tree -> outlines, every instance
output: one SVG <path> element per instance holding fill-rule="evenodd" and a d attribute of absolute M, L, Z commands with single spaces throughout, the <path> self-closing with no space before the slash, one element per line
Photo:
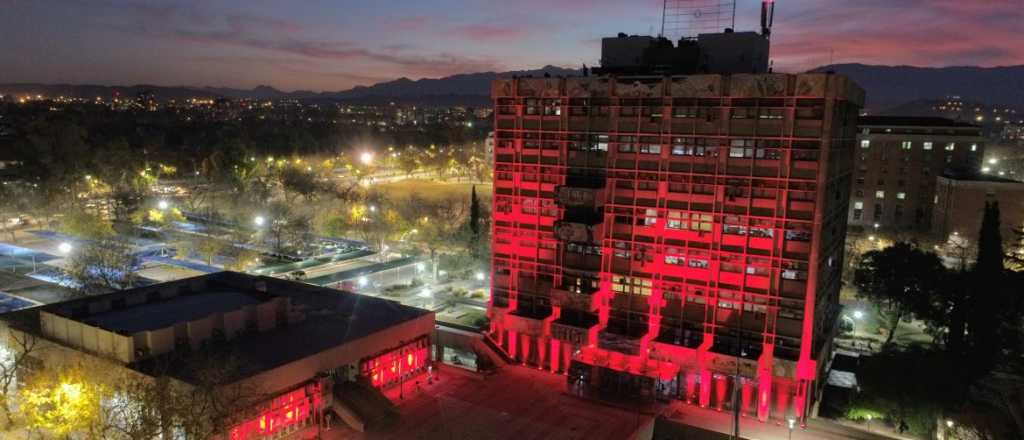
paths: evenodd
<path fill-rule="evenodd" d="M 321 191 L 321 186 L 317 180 L 315 174 L 297 167 L 287 166 L 282 169 L 279 173 L 280 183 L 285 195 L 286 202 L 291 203 L 294 201 L 294 196 L 302 196 L 308 201 L 312 201 Z"/>
<path fill-rule="evenodd" d="M 148 225 L 162 227 L 174 222 L 184 222 L 186 219 L 181 211 L 174 207 L 166 209 L 152 208 L 145 208 L 139 209 L 131 214 L 130 219 L 134 224 L 141 225 Z"/>
<path fill-rule="evenodd" d="M 859 295 L 873 302 L 884 317 L 889 331 L 884 345 L 888 345 L 892 342 L 901 319 L 914 314 L 925 315 L 933 303 L 945 270 L 940 260 L 935 254 L 922 251 L 909 243 L 901 242 L 885 249 L 867 252 L 856 269 L 854 281 L 859 290 Z"/>
<path fill-rule="evenodd" d="M 935 422 L 966 393 L 966 384 L 950 378 L 958 376 L 957 365 L 943 352 L 912 348 L 905 350 L 891 350 L 863 359 L 857 375 L 860 390 L 847 412 L 847 416 L 857 419 L 859 415 L 880 414 L 895 425 L 906 424 L 912 434 L 920 438 L 934 438 Z"/>
<path fill-rule="evenodd" d="M 213 266 L 215 257 L 221 254 L 228 245 L 228 244 L 221 240 L 210 237 L 196 237 L 192 246 L 196 253 L 205 261 L 208 266 Z"/>
<path fill-rule="evenodd" d="M 83 211 L 73 210 L 65 215 L 61 221 L 59 231 L 68 235 L 89 240 L 102 240 L 114 235 L 114 231 L 110 222 L 97 215 Z"/>
<path fill-rule="evenodd" d="M 25 385 L 18 394 L 19 400 L 18 414 L 28 428 L 50 433 L 57 438 L 65 438 L 75 433 L 95 431 L 100 419 L 101 398 L 108 394 L 105 387 L 90 379 L 89 375 L 79 367 L 58 369 L 37 371 L 28 378 Z"/>
<path fill-rule="evenodd" d="M 474 235 L 479 235 L 480 225 L 480 203 L 476 191 L 476 187 L 474 184 L 471 190 L 470 211 L 469 226 Z"/>
<path fill-rule="evenodd" d="M 969 332 L 973 353 L 971 358 L 974 362 L 974 367 L 979 371 L 986 371 L 994 365 L 999 354 L 1007 341 L 1006 333 L 1001 335 L 1001 325 L 1012 317 L 1006 313 L 1011 309 L 1012 302 L 1008 300 L 1004 262 L 1005 256 L 1002 246 L 998 202 L 986 202 L 979 234 L 977 261 L 971 273 L 973 284 L 970 303 L 973 309 L 968 317 Z"/>
<path fill-rule="evenodd" d="M 14 331 L 7 331 L 8 337 L 0 347 L 0 409 L 3 413 L 3 424 L 0 429 L 13 423 L 12 417 L 15 406 L 10 398 L 13 394 L 20 374 L 27 370 L 38 344 L 38 340 L 30 334 Z"/>
<path fill-rule="evenodd" d="M 77 285 L 78 295 L 88 295 L 124 289 L 132 287 L 136 279 L 135 273 L 139 268 L 139 262 L 130 245 L 112 240 L 105 240 L 86 244 L 79 249 L 75 250 L 65 270 L 66 275 Z"/>

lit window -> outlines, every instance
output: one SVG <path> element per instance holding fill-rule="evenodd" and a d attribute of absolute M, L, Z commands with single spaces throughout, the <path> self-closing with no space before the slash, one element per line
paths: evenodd
<path fill-rule="evenodd" d="M 912 142 L 910 141 L 903 141 L 901 144 L 901 148 L 904 150 L 908 150 L 912 149 Z"/>
<path fill-rule="evenodd" d="M 859 201 L 854 203 L 854 209 L 860 210 L 863 209 L 863 202 Z"/>
<path fill-rule="evenodd" d="M 861 148 L 865 149 L 870 148 L 870 140 L 863 140 L 860 142 Z"/>
<path fill-rule="evenodd" d="M 955 149 L 956 144 L 953 142 L 949 142 L 951 143 L 947 143 L 945 149 L 948 151 L 954 151 Z"/>
<path fill-rule="evenodd" d="M 875 197 L 879 199 L 884 199 L 885 197 L 885 193 L 883 190 L 880 190 L 876 191 Z"/>
<path fill-rule="evenodd" d="M 974 152 L 977 151 L 978 145 L 976 144 L 971 144 L 971 146 L 970 151 Z"/>
<path fill-rule="evenodd" d="M 657 210 L 653 209 L 648 209 L 645 211 L 644 226 L 654 226 L 657 222 Z"/>
<path fill-rule="evenodd" d="M 924 142 L 923 145 L 923 149 L 926 150 L 932 150 L 933 148 L 933 142 Z"/>
<path fill-rule="evenodd" d="M 898 192 L 897 195 L 897 199 L 904 200 L 906 196 L 905 192 Z"/>

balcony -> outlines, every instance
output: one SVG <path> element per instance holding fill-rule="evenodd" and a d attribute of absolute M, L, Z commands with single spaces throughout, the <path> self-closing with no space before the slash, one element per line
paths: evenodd
<path fill-rule="evenodd" d="M 599 255 L 578 253 L 574 252 L 565 252 L 563 255 L 563 265 L 567 268 L 581 270 L 589 272 L 596 272 L 600 270 L 601 262 L 601 256 Z"/>
<path fill-rule="evenodd" d="M 604 331 L 600 331 L 598 335 L 598 347 L 602 349 L 613 351 L 629 355 L 638 355 L 640 350 L 640 343 L 642 338 L 647 332 L 646 326 L 633 326 L 628 329 L 624 328 L 614 328 L 610 327 Z"/>
<path fill-rule="evenodd" d="M 551 336 L 556 339 L 576 346 L 580 346 L 587 343 L 590 329 L 599 323 L 596 316 L 590 313 L 574 310 L 567 310 L 563 309 L 559 318 L 551 323 Z"/>
<path fill-rule="evenodd" d="M 544 319 L 550 316 L 550 308 L 545 316 L 539 316 L 543 314 L 531 313 L 524 313 L 518 310 L 505 316 L 504 320 L 505 330 L 514 331 L 520 334 L 526 334 L 536 336 L 540 336 L 544 334 Z"/>
<path fill-rule="evenodd" d="M 560 205 L 568 207 L 585 207 L 594 208 L 603 206 L 605 193 L 604 188 L 590 188 L 571 186 L 562 186 L 557 188 L 557 201 Z"/>
<path fill-rule="evenodd" d="M 596 243 L 602 236 L 603 231 L 602 224 L 590 224 L 568 221 L 557 221 L 554 225 L 555 235 L 561 240 L 566 242 L 585 243 Z"/>
<path fill-rule="evenodd" d="M 578 310 L 591 311 L 595 308 L 594 303 L 593 292 L 586 292 L 578 290 L 574 285 L 570 287 L 556 287 L 551 290 L 551 300 L 564 308 L 574 309 Z"/>

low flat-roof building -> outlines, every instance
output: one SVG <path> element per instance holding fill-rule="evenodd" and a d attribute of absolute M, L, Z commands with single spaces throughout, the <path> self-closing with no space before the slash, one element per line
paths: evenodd
<path fill-rule="evenodd" d="M 999 202 L 1001 231 L 1004 242 L 1008 244 L 1018 238 L 1014 231 L 1024 225 L 1024 182 L 1015 181 L 988 175 L 975 175 L 965 176 L 947 175 L 937 177 L 932 224 L 932 233 L 936 239 L 946 240 L 952 235 L 961 236 L 970 241 L 976 240 L 980 230 L 985 204 L 994 201 Z"/>
<path fill-rule="evenodd" d="M 247 390 L 248 404 L 221 426 L 220 433 L 233 440 L 276 438 L 309 425 L 331 403 L 334 385 L 354 381 L 375 387 L 386 387 L 420 372 L 429 364 L 430 335 L 434 328 L 434 313 L 388 300 L 267 277 L 223 272 L 48 305 L 3 315 L 13 335 L 32 335 L 53 349 L 33 354 L 44 368 L 63 368 L 71 358 L 101 359 L 141 377 L 173 379 L 174 383 L 188 389 L 206 387 L 217 390 Z"/>

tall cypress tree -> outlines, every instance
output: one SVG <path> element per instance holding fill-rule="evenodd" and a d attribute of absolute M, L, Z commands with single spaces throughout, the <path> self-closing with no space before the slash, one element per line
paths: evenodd
<path fill-rule="evenodd" d="M 480 219 L 480 204 L 474 185 L 471 190 L 470 213 L 470 227 L 474 235 L 479 235 Z"/>
<path fill-rule="evenodd" d="M 973 354 L 972 359 L 977 373 L 987 371 L 992 368 L 1003 345 L 999 335 L 999 331 L 1006 305 L 1004 298 L 1004 256 L 1000 226 L 998 202 L 986 202 L 978 240 L 978 257 L 972 273 L 974 283 L 971 295 L 971 311 L 968 319 L 969 331 Z"/>

